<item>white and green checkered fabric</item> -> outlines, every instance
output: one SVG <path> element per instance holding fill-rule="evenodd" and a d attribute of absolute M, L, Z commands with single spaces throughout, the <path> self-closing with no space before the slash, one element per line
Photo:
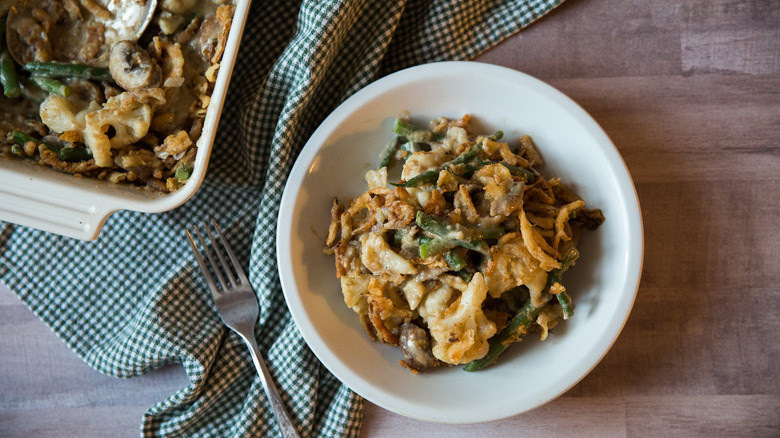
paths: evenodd
<path fill-rule="evenodd" d="M 87 363 L 102 373 L 123 378 L 141 375 L 170 362 L 183 364 L 191 384 L 147 411 L 142 421 L 141 436 L 278 436 L 278 429 L 244 343 L 221 323 L 185 239 L 184 228 L 214 216 L 237 251 L 258 294 L 261 311 L 256 333 L 270 370 L 304 437 L 358 436 L 362 417 L 362 399 L 333 377 L 308 349 L 288 313 L 278 279 L 275 255 L 275 227 L 282 191 L 296 156 L 314 129 L 337 105 L 359 89 L 382 76 L 402 68 L 435 61 L 470 59 L 557 6 L 563 0 L 452 0 L 390 1 L 254 0 L 249 17 L 205 182 L 199 192 L 183 206 L 165 214 L 117 213 L 109 218 L 97 242 L 82 242 L 4 223 L 0 232 L 0 278 Z"/>

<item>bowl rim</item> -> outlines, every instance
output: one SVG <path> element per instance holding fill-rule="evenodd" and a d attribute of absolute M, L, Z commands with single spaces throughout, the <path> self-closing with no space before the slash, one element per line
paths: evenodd
<path fill-rule="evenodd" d="M 644 252 L 644 237 L 641 211 L 635 186 L 625 163 L 614 144 L 592 116 L 573 100 L 555 88 L 529 75 L 507 67 L 472 61 L 444 61 L 411 67 L 386 76 L 368 85 L 343 102 L 324 120 L 311 136 L 295 161 L 282 195 L 277 222 L 276 245 L 279 276 L 284 296 L 293 319 L 311 350 L 332 374 L 355 392 L 376 405 L 405 416 L 425 421 L 455 424 L 480 423 L 514 416 L 542 406 L 568 391 L 592 371 L 609 351 L 625 325 L 635 301 L 641 277 Z M 470 413 L 459 412 L 457 417 L 437 412 L 435 407 L 420 413 L 418 405 L 413 411 L 402 401 L 388 399 L 348 368 L 340 365 L 341 359 L 335 356 L 319 336 L 312 322 L 306 317 L 291 267 L 292 259 L 289 240 L 292 236 L 292 221 L 288 220 L 294 214 L 297 191 L 302 185 L 320 149 L 328 140 L 331 132 L 344 119 L 382 93 L 406 83 L 442 75 L 459 75 L 496 77 L 526 84 L 570 114 L 592 135 L 598 139 L 622 188 L 629 233 L 633 243 L 630 254 L 626 254 L 627 271 L 613 319 L 609 323 L 599 344 L 582 361 L 589 365 L 575 378 L 567 380 L 548 396 L 522 407 L 508 407 L 487 413 L 480 409 Z"/>

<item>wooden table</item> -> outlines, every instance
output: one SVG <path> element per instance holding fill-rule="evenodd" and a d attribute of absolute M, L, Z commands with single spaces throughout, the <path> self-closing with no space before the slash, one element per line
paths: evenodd
<path fill-rule="evenodd" d="M 780 436 L 780 226 L 780 4 L 775 1 L 704 0 L 671 1 L 570 0 L 542 20 L 480 57 L 481 61 L 509 66 L 547 81 L 580 103 L 604 127 L 622 154 L 635 181 L 643 212 L 646 244 L 644 272 L 636 303 L 623 333 L 602 362 L 584 380 L 560 398 L 530 413 L 487 424 L 459 426 L 430 424 L 407 419 L 366 403 L 364 437 L 584 436 Z M 107 436 L 136 436 L 143 411 L 189 383 L 181 367 L 167 367 L 136 379 L 118 380 L 98 374 L 80 361 L 6 289 L 0 289 L 0 436 L 18 437 Z"/>

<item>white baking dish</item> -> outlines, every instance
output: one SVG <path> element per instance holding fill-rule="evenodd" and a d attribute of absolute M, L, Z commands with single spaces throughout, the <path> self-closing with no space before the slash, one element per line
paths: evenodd
<path fill-rule="evenodd" d="M 85 240 L 96 239 L 108 215 L 119 210 L 129 210 L 151 213 L 164 212 L 180 206 L 196 192 L 204 178 L 220 115 L 225 99 L 229 82 L 235 62 L 243 29 L 247 18 L 250 2 L 246 0 L 237 0 L 231 28 L 212 96 L 205 118 L 202 134 L 197 143 L 198 149 L 192 174 L 187 183 L 176 192 L 166 195 L 88 178 L 78 178 L 43 166 L 33 165 L 20 160 L 0 160 L 0 220 L 27 226 L 62 235 Z"/>

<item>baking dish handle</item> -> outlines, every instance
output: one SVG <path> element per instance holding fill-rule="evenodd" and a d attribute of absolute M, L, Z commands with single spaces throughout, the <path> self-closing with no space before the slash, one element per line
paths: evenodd
<path fill-rule="evenodd" d="M 99 208 L 94 205 L 80 205 L 58 197 L 24 190 L 24 194 L 20 193 L 19 186 L 14 188 L 0 185 L 0 218 L 6 221 L 82 240 L 93 240 L 97 237 L 100 230 L 107 217 L 116 210 L 105 206 Z"/>

